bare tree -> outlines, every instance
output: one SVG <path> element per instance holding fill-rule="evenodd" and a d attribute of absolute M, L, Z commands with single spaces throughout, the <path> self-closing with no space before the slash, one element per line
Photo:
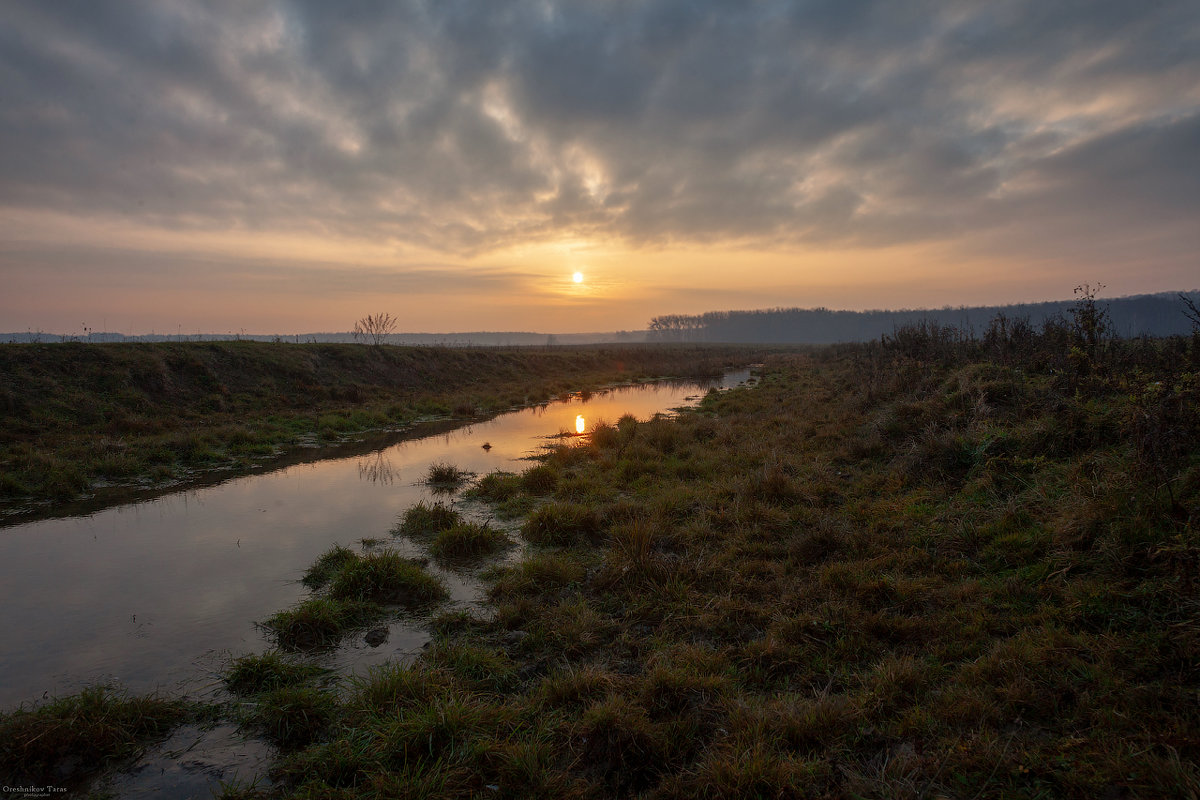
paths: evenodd
<path fill-rule="evenodd" d="M 388 313 L 379 313 L 381 314 L 368 315 L 356 322 L 353 335 L 356 341 L 369 341 L 376 346 L 380 345 L 385 341 L 387 336 L 393 333 L 399 321 Z"/>
<path fill-rule="evenodd" d="M 1185 294 L 1181 293 L 1178 296 L 1185 306 L 1183 313 L 1192 323 L 1194 330 L 1200 331 L 1200 309 L 1194 301 Z"/>

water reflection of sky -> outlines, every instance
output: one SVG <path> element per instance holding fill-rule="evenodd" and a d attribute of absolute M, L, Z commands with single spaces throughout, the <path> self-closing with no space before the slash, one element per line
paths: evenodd
<path fill-rule="evenodd" d="M 0 643 L 0 710 L 50 694 L 67 693 L 90 681 L 115 678 L 137 691 L 194 684 L 197 673 L 218 667 L 223 653 L 258 652 L 268 647 L 252 623 L 296 603 L 305 593 L 297 578 L 333 541 L 352 545 L 365 538 L 381 538 L 409 555 L 421 555 L 413 544 L 390 538 L 388 531 L 406 508 L 430 495 L 421 482 L 432 463 L 443 462 L 480 474 L 498 470 L 519 471 L 529 465 L 522 459 L 550 441 L 547 436 L 575 432 L 580 418 L 589 430 L 599 421 L 614 423 L 625 413 L 643 419 L 697 398 L 697 385 L 656 385 L 613 390 L 515 412 L 429 438 L 406 441 L 370 454 L 308 463 L 78 517 L 42 520 L 0 530 Z M 426 640 L 421 626 L 397 624 L 386 643 L 373 651 L 356 644 L 343 657 L 369 664 L 415 650 Z M 444 572 L 459 603 L 475 599 L 476 583 Z M 747 377 L 737 372 L 727 382 Z"/>

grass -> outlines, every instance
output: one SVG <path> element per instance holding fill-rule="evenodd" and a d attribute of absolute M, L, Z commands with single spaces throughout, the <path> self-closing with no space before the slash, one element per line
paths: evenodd
<path fill-rule="evenodd" d="M 390 615 L 389 607 L 398 607 L 408 610 L 427 608 L 446 599 L 450 595 L 443 583 L 420 564 L 387 549 L 371 547 L 365 555 L 335 544 L 315 561 L 305 574 L 303 582 L 318 593 L 291 609 L 277 613 L 261 623 L 281 648 L 290 651 L 318 649 L 336 646 L 348 635 Z M 257 659 L 252 657 L 244 663 L 249 683 L 262 679 L 257 673 L 263 672 L 272 679 L 296 674 L 288 670 L 295 666 L 273 654 Z"/>
<path fill-rule="evenodd" d="M 430 545 L 430 553 L 440 562 L 451 562 L 477 559 L 497 552 L 509 544 L 507 537 L 501 532 L 485 524 L 461 523 L 440 532 Z"/>
<path fill-rule="evenodd" d="M 335 698 L 327 692 L 309 687 L 287 686 L 272 690 L 260 696 L 252 717 L 254 724 L 264 736 L 282 748 L 293 749 L 309 745 L 322 736 L 335 720 L 337 712 L 337 704 Z"/>
<path fill-rule="evenodd" d="M 386 610 L 375 602 L 324 597 L 315 597 L 304 601 L 292 609 L 279 612 L 264 621 L 262 625 L 275 639 L 279 646 L 287 650 L 303 650 L 335 646 L 348 634 L 386 616 Z"/>
<path fill-rule="evenodd" d="M 463 485 L 470 478 L 470 473 L 466 472 L 451 464 L 443 463 L 435 463 L 430 465 L 425 482 L 432 487 L 445 492 L 454 491 Z"/>
<path fill-rule="evenodd" d="M 311 589 L 320 589 L 327 585 L 344 567 L 358 559 L 358 555 L 350 549 L 335 543 L 331 548 L 321 555 L 318 559 L 306 572 L 302 579 L 303 583 Z"/>
<path fill-rule="evenodd" d="M 628 420 L 547 452 L 526 474 L 480 478 L 475 490 L 495 503 L 528 506 L 523 559 L 486 571 L 488 613 L 439 615 L 432 644 L 409 664 L 385 666 L 312 704 L 331 703 L 282 758 L 263 797 L 467 797 L 686 798 L 760 797 L 1143 798 L 1200 796 L 1200 672 L 1200 546 L 1195 524 L 1200 515 L 1200 339 L 1080 349 L 1052 326 L 1033 341 L 983 344 L 964 337 L 909 332 L 884 342 L 767 359 L 757 385 L 709 395 L 694 412 L 643 422 Z"/>
<path fill-rule="evenodd" d="M 627 419 L 550 452 L 526 474 L 483 476 L 471 491 L 491 503 L 529 508 L 521 534 L 531 545 L 522 561 L 487 571 L 490 615 L 442 614 L 431 646 L 412 664 L 375 672 L 340 702 L 341 728 L 284 762 L 273 797 L 366 796 L 386 791 L 438 798 L 482 796 L 627 797 L 1197 797 L 1200 793 L 1200 713 L 1196 713 L 1200 546 L 1195 527 L 1200 501 L 1200 426 L 1189 364 L 1200 366 L 1200 343 L 1163 344 L 1134 368 L 1120 368 L 1118 346 L 1104 369 L 1059 361 L 1049 339 L 1018 364 L 995 359 L 956 336 L 926 342 L 904 337 L 887 343 L 768 360 L 755 386 L 709 395 L 695 412 L 643 423 Z"/>
<path fill-rule="evenodd" d="M 395 431 L 432 418 L 484 415 L 550 399 L 568 389 L 593 388 L 657 376 L 708 376 L 758 357 L 748 348 L 676 345 L 527 349 L 391 347 L 243 342 L 138 344 L 0 344 L 0 507 L 66 500 L 97 492 L 115 495 L 125 488 L 185 479 L 198 470 L 246 471 L 261 461 L 314 441 L 332 442 L 374 431 Z"/>
<path fill-rule="evenodd" d="M 441 503 L 428 504 L 419 502 L 405 511 L 402 519 L 393 529 L 392 533 L 420 539 L 428 539 L 461 523 L 461 514 Z"/>
<path fill-rule="evenodd" d="M 303 685 L 328 676 L 329 671 L 314 664 L 293 660 L 278 652 L 270 652 L 260 655 L 250 655 L 232 660 L 222 678 L 228 690 L 235 695 L 253 695 L 288 687 Z"/>
<path fill-rule="evenodd" d="M 449 594 L 442 582 L 418 564 L 390 551 L 376 551 L 357 558 L 345 564 L 330 582 L 328 592 L 333 600 L 347 602 L 366 602 L 414 608 L 431 605 L 447 598 Z"/>
<path fill-rule="evenodd" d="M 6 786 L 76 786 L 106 769 L 130 759 L 148 744 L 163 737 L 192 712 L 182 701 L 151 696 L 135 697 L 113 686 L 92 686 L 70 697 L 59 698 L 33 709 L 21 709 L 0 715 L 0 777 Z"/>

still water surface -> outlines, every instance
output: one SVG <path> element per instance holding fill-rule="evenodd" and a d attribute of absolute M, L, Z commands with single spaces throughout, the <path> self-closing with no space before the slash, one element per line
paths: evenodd
<path fill-rule="evenodd" d="M 692 382 L 621 388 L 511 413 L 434 436 L 400 442 L 365 454 L 320 460 L 79 516 L 28 522 L 0 530 L 0 710 L 71 692 L 95 681 L 116 680 L 134 691 L 202 691 L 228 657 L 270 649 L 254 622 L 295 604 L 307 594 L 298 580 L 306 568 L 335 541 L 350 546 L 372 537 L 407 555 L 423 555 L 413 544 L 388 533 L 408 506 L 433 499 L 422 481 L 431 463 L 445 462 L 482 475 L 496 470 L 519 471 L 530 465 L 523 459 L 553 440 L 546 437 L 590 428 L 599 420 L 613 422 L 626 413 L 641 419 L 693 402 L 705 388 Z M 332 666 L 359 671 L 371 664 L 417 651 L 428 637 L 418 619 L 392 623 L 386 643 L 371 649 L 360 638 L 329 657 Z M 439 572 L 453 592 L 452 603 L 467 604 L 478 599 L 479 583 L 468 574 Z M 728 374 L 718 385 L 730 387 L 748 378 L 748 371 Z M 463 511 L 486 514 L 467 505 Z"/>

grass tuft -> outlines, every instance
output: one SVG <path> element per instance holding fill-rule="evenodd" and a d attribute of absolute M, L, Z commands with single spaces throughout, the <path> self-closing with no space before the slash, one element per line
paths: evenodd
<path fill-rule="evenodd" d="M 336 646 L 349 633 L 386 616 L 386 611 L 378 603 L 332 598 L 310 598 L 292 609 L 276 613 L 261 624 L 273 635 L 279 646 L 287 650 L 303 650 Z"/>
<path fill-rule="evenodd" d="M 412 608 L 430 605 L 448 598 L 449 594 L 442 582 L 418 564 L 390 551 L 376 551 L 360 557 L 344 566 L 331 581 L 329 588 L 330 597 L 335 600 L 396 605 Z"/>
<path fill-rule="evenodd" d="M 391 532 L 395 535 L 403 535 L 418 539 L 431 537 L 460 523 L 462 515 L 441 503 L 427 504 L 420 502 L 406 510 L 402 520 Z"/>
<path fill-rule="evenodd" d="M 270 652 L 260 655 L 249 655 L 233 660 L 222 678 L 230 692 L 239 695 L 252 695 L 285 687 L 305 684 L 328 674 L 328 670 L 314 664 L 290 660 L 282 654 L 275 652 Z"/>
<path fill-rule="evenodd" d="M 485 524 L 461 523 L 439 533 L 430 545 L 430 551 L 434 558 L 441 562 L 448 562 L 475 559 L 497 552 L 509 544 L 507 537 L 501 532 Z"/>
<path fill-rule="evenodd" d="M 597 537 L 602 528 L 602 521 L 598 512 L 593 508 L 578 504 L 568 503 L 550 503 L 540 507 L 531 514 L 521 528 L 522 536 L 528 541 L 535 544 L 555 546 L 569 546 L 591 540 Z"/>
<path fill-rule="evenodd" d="M 430 465 L 427 474 L 426 483 L 436 488 L 451 490 L 458 488 L 470 478 L 470 474 L 454 465 L 446 463 L 435 463 Z"/>
<path fill-rule="evenodd" d="M 321 555 L 313 565 L 309 567 L 302 579 L 303 583 L 311 589 L 320 589 L 327 585 L 342 568 L 358 559 L 358 555 L 353 551 L 339 544 L 334 544 L 331 548 Z"/>
<path fill-rule="evenodd" d="M 116 687 L 100 685 L 86 688 L 77 694 L 56 699 L 32 710 L 21 709 L 0 715 L 0 772 L 6 785 L 74 785 L 121 761 L 133 757 L 147 742 L 164 736 L 185 718 L 188 709 L 183 702 L 151 696 L 135 697 Z"/>
<path fill-rule="evenodd" d="M 337 703 L 333 696 L 319 689 L 291 686 L 273 690 L 259 698 L 258 704 L 253 714 L 253 721 L 266 737 L 283 748 L 293 749 L 309 745 L 325 733 L 336 717 Z"/>

